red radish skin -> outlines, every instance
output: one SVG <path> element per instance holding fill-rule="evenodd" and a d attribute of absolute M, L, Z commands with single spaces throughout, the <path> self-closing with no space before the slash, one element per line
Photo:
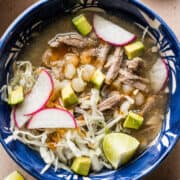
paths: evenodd
<path fill-rule="evenodd" d="M 95 22 L 95 19 L 97 15 L 95 15 L 93 19 L 93 28 L 97 36 L 104 41 L 113 46 L 120 47 L 124 46 L 131 43 L 132 42 L 136 39 L 136 37 L 133 33 L 132 35 L 133 36 L 122 43 L 116 43 L 108 40 L 104 37 L 103 37 L 101 33 L 99 33 L 97 29 L 98 29 Z M 119 36 L 124 36 L 121 34 L 119 34 Z M 117 26 L 119 25 L 114 24 Z M 110 23 L 112 23 L 111 21 Z M 104 26 L 103 28 L 105 28 Z"/>
<path fill-rule="evenodd" d="M 49 73 L 48 71 L 43 69 L 43 73 L 44 71 L 48 76 L 51 83 L 50 82 L 51 86 L 51 91 L 48 97 L 44 103 L 43 105 L 33 112 L 23 114 L 26 116 L 31 116 L 42 110 L 48 102 L 50 98 L 52 95 L 54 87 L 54 83 L 52 77 Z"/>
<path fill-rule="evenodd" d="M 16 117 L 16 108 L 15 106 L 12 110 L 12 116 L 16 127 L 19 128 L 20 128 L 17 122 Z"/>
<path fill-rule="evenodd" d="M 49 110 L 58 110 L 62 111 L 66 113 L 70 116 L 73 121 L 74 125 L 74 128 L 77 128 L 78 126 L 76 120 L 72 114 L 73 113 L 71 113 L 65 109 L 61 108 L 47 108 L 43 109 L 32 116 L 30 120 L 28 121 L 27 128 L 30 129 L 31 129 L 31 123 L 32 123 L 34 119 L 33 120 L 34 116 L 39 115 L 37 114 L 42 112 L 40 111 Z M 48 128 L 47 126 L 46 128 Z M 59 128 L 61 128 L 60 126 Z M 51 119 L 50 120 L 51 122 Z"/>
<path fill-rule="evenodd" d="M 121 44 L 119 44 L 113 43 L 104 39 L 102 38 L 104 37 L 102 37 L 98 34 L 97 33 L 95 29 L 96 28 L 93 28 L 95 33 L 97 36 L 99 38 L 109 44 L 116 47 L 122 47 L 127 45 L 131 43 L 136 40 L 137 37 L 135 36 L 131 39 L 125 43 Z"/>
<path fill-rule="evenodd" d="M 161 59 L 165 66 L 167 73 L 167 75 L 163 85 L 161 89 L 160 90 L 160 91 L 164 89 L 167 83 L 169 76 L 169 68 L 167 63 L 165 59 Z"/>
<path fill-rule="evenodd" d="M 14 107 L 12 110 L 12 117 L 14 121 L 15 125 L 17 128 L 21 128 L 31 117 L 27 118 L 25 115 L 24 118 L 26 118 L 24 122 L 22 124 L 22 120 L 21 123 L 18 123 L 17 110 L 18 107 Z"/>
<path fill-rule="evenodd" d="M 76 129 L 78 127 L 77 122 L 72 113 L 64 108 L 49 108 L 52 109 L 57 109 L 65 112 L 69 114 L 69 117 L 70 115 L 72 119 L 73 119 L 75 127 Z"/>
<path fill-rule="evenodd" d="M 61 108 L 57 108 L 55 109 L 60 109 L 60 110 L 65 112 L 69 114 L 73 120 L 74 122 L 75 128 L 77 128 L 78 127 L 77 122 L 72 113 L 66 110 L 66 109 Z"/>

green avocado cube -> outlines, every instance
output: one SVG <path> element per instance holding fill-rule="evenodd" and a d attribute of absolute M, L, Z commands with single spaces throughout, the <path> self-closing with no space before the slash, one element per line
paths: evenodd
<path fill-rule="evenodd" d="M 91 25 L 83 14 L 79 15 L 73 18 L 72 21 L 75 26 L 80 33 L 85 36 L 89 34 L 92 30 L 92 26 Z"/>
<path fill-rule="evenodd" d="M 75 158 L 72 164 L 71 169 L 76 173 L 83 176 L 87 176 L 89 172 L 91 166 L 91 162 L 90 158 L 86 157 L 79 157 Z"/>
<path fill-rule="evenodd" d="M 136 129 L 136 130 L 140 128 L 144 120 L 145 119 L 141 116 L 133 112 L 129 112 L 128 115 L 125 120 L 123 124 L 123 127 L 126 128 Z"/>
<path fill-rule="evenodd" d="M 93 74 L 91 78 L 91 82 L 94 84 L 97 89 L 100 89 L 105 79 L 105 75 L 99 70 L 96 70 Z"/>
<path fill-rule="evenodd" d="M 13 105 L 19 104 L 19 103 L 23 102 L 24 98 L 23 87 L 21 86 L 16 87 L 14 90 L 8 92 L 8 104 Z"/>
<path fill-rule="evenodd" d="M 78 99 L 70 84 L 67 84 L 63 89 L 62 87 L 61 94 L 63 103 L 65 107 L 68 107 L 77 103 L 78 103 Z"/>
<path fill-rule="evenodd" d="M 143 43 L 141 41 L 137 41 L 135 42 L 125 46 L 124 48 L 125 50 L 126 56 L 127 54 L 128 59 L 133 59 L 134 57 L 141 56 L 144 52 L 144 48 L 145 50 Z"/>

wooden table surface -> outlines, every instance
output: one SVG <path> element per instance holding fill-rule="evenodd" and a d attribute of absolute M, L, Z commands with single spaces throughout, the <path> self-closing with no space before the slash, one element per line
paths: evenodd
<path fill-rule="evenodd" d="M 179 20 L 180 16 L 180 1 L 178 0 L 144 0 L 142 1 L 146 4 L 159 14 L 166 21 L 176 34 L 179 39 L 180 39 L 180 24 Z M 148 180 L 180 180 L 180 142 L 178 142 L 176 146 L 172 152 L 170 154 L 163 162 L 160 166 L 146 177 L 143 179 Z M 16 16 L 20 14 L 23 10 L 33 3 L 37 1 L 35 0 L 0 0 L 0 35 L 2 34 L 9 24 L 13 21 Z M 7 154 L 4 150 L 0 144 L 0 180 L 1 180 L 10 173 L 15 170 L 17 170 L 22 173 L 27 180 L 33 180 L 35 179 L 21 169 Z"/>

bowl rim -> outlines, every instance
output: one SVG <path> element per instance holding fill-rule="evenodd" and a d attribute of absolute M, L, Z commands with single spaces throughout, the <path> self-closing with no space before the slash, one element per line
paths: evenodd
<path fill-rule="evenodd" d="M 48 0 L 42 0 L 33 4 L 19 15 L 9 26 L 4 33 L 0 38 L 0 57 L 3 48 L 12 32 L 18 25 L 23 19 L 26 16 L 30 13 L 47 3 L 48 3 Z M 180 44 L 178 39 L 174 33 L 164 20 L 161 17 L 139 0 L 129 0 L 128 3 L 130 3 L 134 5 L 140 9 L 146 12 L 147 14 L 155 16 L 158 21 L 165 27 L 167 32 L 170 34 L 171 34 L 172 39 L 175 41 L 179 54 L 180 54 Z M 173 148 L 177 143 L 180 137 L 180 132 L 174 139 L 173 138 L 173 142 L 171 142 L 171 144 L 161 156 L 147 171 L 143 172 L 137 176 L 136 177 L 135 179 L 139 179 L 145 176 L 151 172 L 153 170 L 160 165 L 160 164 L 167 156 L 172 150 Z M 18 161 L 18 160 L 16 157 L 10 150 L 7 146 L 7 145 L 1 137 L 1 133 L 0 136 L 0 142 L 2 145 L 4 149 L 8 154 L 21 168 L 27 172 L 32 176 L 35 178 L 42 179 L 42 178 L 41 174 L 31 170 L 30 168 L 26 167 L 23 166 L 22 162 Z M 180 131 L 180 129 L 179 128 L 179 133 Z"/>

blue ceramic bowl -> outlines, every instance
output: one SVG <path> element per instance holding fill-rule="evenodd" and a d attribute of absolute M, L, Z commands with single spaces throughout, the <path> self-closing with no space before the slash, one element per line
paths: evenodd
<path fill-rule="evenodd" d="M 6 83 L 8 73 L 11 71 L 12 63 L 17 57 L 23 47 L 31 36 L 32 32 L 39 31 L 49 20 L 58 15 L 71 13 L 83 8 L 96 7 L 101 8 L 116 15 L 121 11 L 131 15 L 135 21 L 142 25 L 144 28 L 148 26 L 150 31 L 160 48 L 161 56 L 166 59 L 170 70 L 169 78 L 170 98 L 166 116 L 160 133 L 158 137 L 154 142 L 147 150 L 134 160 L 129 163 L 125 166 L 117 170 L 105 170 L 99 174 L 91 175 L 87 179 L 111 179 L 132 180 L 141 178 L 159 165 L 172 149 L 178 140 L 180 133 L 180 106 L 178 105 L 180 97 L 180 86 L 178 86 L 178 82 L 180 82 L 180 45 L 174 34 L 164 21 L 155 13 L 140 2 L 133 0 L 64 0 L 42 0 L 37 3 L 28 9 L 14 21 L 14 22 L 7 30 L 0 40 L 0 86 Z M 0 141 L 4 148 L 8 153 L 19 165 L 36 178 L 44 180 L 73 179 L 82 179 L 84 178 L 64 170 L 59 170 L 56 172 L 51 168 L 41 176 L 40 172 L 45 165 L 38 153 L 30 149 L 25 145 L 18 141 L 13 141 L 7 144 L 5 140 L 11 133 L 9 129 L 10 119 L 10 107 L 5 103 L 0 100 Z"/>

